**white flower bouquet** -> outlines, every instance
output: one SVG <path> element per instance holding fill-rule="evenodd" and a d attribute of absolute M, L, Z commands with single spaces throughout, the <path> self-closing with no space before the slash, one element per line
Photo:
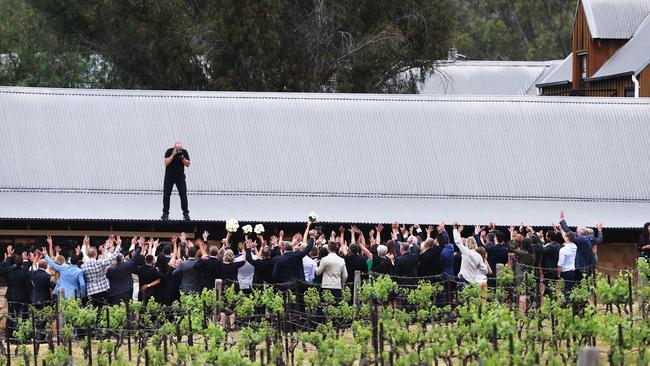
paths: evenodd
<path fill-rule="evenodd" d="M 254 228 L 254 232 L 259 235 L 265 232 L 265 229 L 263 225 L 261 224 L 257 224 Z"/>
<path fill-rule="evenodd" d="M 319 215 L 313 211 L 311 213 L 310 211 L 308 218 L 311 223 L 314 223 L 318 221 L 319 219 Z"/>
<path fill-rule="evenodd" d="M 239 227 L 239 225 L 238 221 L 232 218 L 226 221 L 226 230 L 229 232 L 233 233 L 237 231 Z"/>
<path fill-rule="evenodd" d="M 242 229 L 244 233 L 245 234 L 249 234 L 253 232 L 253 228 L 252 226 L 248 224 L 243 226 Z"/>

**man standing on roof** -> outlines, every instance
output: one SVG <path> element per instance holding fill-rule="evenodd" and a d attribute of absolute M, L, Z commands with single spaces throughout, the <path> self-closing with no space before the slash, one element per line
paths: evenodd
<path fill-rule="evenodd" d="M 175 183 L 180 197 L 184 220 L 190 220 L 188 207 L 186 181 L 185 180 L 184 168 L 190 166 L 190 158 L 187 150 L 183 149 L 182 143 L 177 141 L 173 148 L 169 148 L 165 154 L 164 163 L 166 167 L 164 182 L 163 205 L 163 214 L 161 217 L 162 220 L 168 220 L 169 216 L 170 196 Z"/>

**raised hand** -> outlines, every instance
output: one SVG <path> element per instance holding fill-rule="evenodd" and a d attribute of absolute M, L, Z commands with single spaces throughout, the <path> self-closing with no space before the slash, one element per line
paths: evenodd
<path fill-rule="evenodd" d="M 202 233 L 203 241 L 206 242 L 207 242 L 209 234 L 211 234 L 207 231 L 205 231 Z"/>
<path fill-rule="evenodd" d="M 430 237 L 430 236 L 433 231 L 433 227 L 432 225 L 428 225 L 426 229 L 425 230 L 425 231 L 429 237 Z"/>
<path fill-rule="evenodd" d="M 135 236 L 131 239 L 131 243 L 134 247 L 137 242 L 137 238 L 138 240 L 137 236 Z"/>
<path fill-rule="evenodd" d="M 50 236 L 48 235 L 46 240 L 49 246 L 51 246 L 53 245 L 53 241 L 52 236 Z M 9 255 L 9 250 L 12 249 L 12 254 L 13 252 L 13 250 L 11 246 L 8 246 L 7 249 Z"/>
<path fill-rule="evenodd" d="M 484 227 L 479 225 L 476 225 L 474 229 L 474 233 L 475 235 L 481 233 L 484 229 Z"/>
<path fill-rule="evenodd" d="M 115 242 L 116 246 L 119 247 L 122 245 L 122 241 L 121 236 L 117 236 L 117 238 Z"/>
<path fill-rule="evenodd" d="M 560 220 L 564 220 L 565 218 L 565 214 L 563 210 L 561 210 L 560 213 Z"/>
<path fill-rule="evenodd" d="M 379 233 L 383 230 L 383 225 L 381 224 L 377 224 L 375 228 L 376 228 L 376 232 Z"/>
<path fill-rule="evenodd" d="M 171 237 L 171 242 L 174 246 L 176 244 L 177 240 L 177 235 L 175 234 L 174 233 Z"/>
<path fill-rule="evenodd" d="M 88 245 L 89 247 L 90 241 L 89 236 L 87 235 L 85 235 L 83 240 L 82 244 L 87 247 Z"/>

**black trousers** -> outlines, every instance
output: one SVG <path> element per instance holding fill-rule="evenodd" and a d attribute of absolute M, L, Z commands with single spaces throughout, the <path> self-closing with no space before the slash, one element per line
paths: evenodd
<path fill-rule="evenodd" d="M 180 197 L 181 203 L 181 207 L 184 214 L 188 214 L 189 212 L 188 208 L 187 191 L 185 177 L 183 176 L 178 177 L 165 175 L 164 183 L 163 204 L 163 213 L 168 215 L 170 204 L 170 198 L 173 186 L 176 185 Z"/>

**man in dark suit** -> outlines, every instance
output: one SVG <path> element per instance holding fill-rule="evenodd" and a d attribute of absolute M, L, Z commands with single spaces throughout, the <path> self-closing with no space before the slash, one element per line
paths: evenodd
<path fill-rule="evenodd" d="M 575 233 L 574 243 L 577 247 L 577 252 L 575 262 L 576 281 L 579 282 L 585 277 L 590 275 L 595 265 L 595 259 L 591 241 L 588 235 L 588 231 L 586 227 L 578 226 Z M 560 217 L 560 228 L 565 233 L 571 232 L 571 231 L 565 219 L 564 212 L 561 210 Z"/>
<path fill-rule="evenodd" d="M 409 243 L 400 243 L 400 256 L 395 259 L 395 264 L 393 268 L 393 275 L 398 277 L 395 281 L 400 285 L 415 285 L 418 283 L 412 277 L 418 277 L 418 262 L 417 257 L 410 252 Z"/>
<path fill-rule="evenodd" d="M 43 259 L 38 261 L 36 270 L 32 271 L 30 276 L 33 288 L 31 295 L 32 304 L 37 309 L 41 309 L 50 303 L 51 299 L 51 275 L 47 271 L 47 262 Z"/>
<path fill-rule="evenodd" d="M 117 262 L 107 270 L 106 275 L 110 284 L 108 295 L 109 304 L 120 304 L 122 301 L 127 302 L 132 298 L 133 290 L 133 285 L 132 274 L 136 267 L 134 263 L 130 260 L 124 260 L 123 254 L 118 254 L 115 260 Z M 141 252 L 141 247 L 137 246 L 135 250 L 134 256 L 137 256 Z"/>
<path fill-rule="evenodd" d="M 218 248 L 212 245 L 209 249 L 209 256 L 206 258 L 199 259 L 194 266 L 195 271 L 200 274 L 202 288 L 207 289 L 212 289 L 215 285 L 215 281 L 219 276 L 220 269 L 221 263 L 217 257 L 218 253 Z"/>
<path fill-rule="evenodd" d="M 47 271 L 48 264 L 46 260 L 40 259 L 37 264 L 36 270 L 31 271 L 30 275 L 32 286 L 31 300 L 33 305 L 36 310 L 40 310 L 47 306 L 51 303 L 51 276 Z M 37 330 L 36 338 L 39 343 L 44 341 L 46 337 L 45 331 Z M 43 320 L 37 317 L 36 329 L 44 329 L 46 322 Z"/>
<path fill-rule="evenodd" d="M 430 282 L 438 282 L 442 281 L 441 275 L 442 273 L 442 268 L 440 258 L 443 247 L 439 245 L 436 245 L 435 239 L 428 239 L 424 241 L 423 246 L 424 251 L 420 254 L 419 259 L 418 271 L 419 275 L 424 277 L 431 276 Z"/>
<path fill-rule="evenodd" d="M 141 266 L 138 266 L 134 272 L 138 277 L 140 289 L 138 293 L 138 300 L 142 301 L 146 304 L 149 298 L 154 297 L 157 292 L 162 276 L 156 269 L 154 265 L 155 258 L 151 255 L 147 255 L 144 259 L 145 264 Z"/>
<path fill-rule="evenodd" d="M 487 260 L 492 272 L 487 275 L 488 279 L 488 286 L 492 288 L 496 287 L 497 264 L 500 263 L 505 265 L 508 261 L 508 250 L 505 244 L 505 235 L 499 231 L 494 231 L 487 234 L 487 243 L 485 247 L 487 254 Z"/>
<path fill-rule="evenodd" d="M 294 251 L 292 245 L 287 245 L 285 248 L 285 253 L 282 255 L 274 258 L 274 265 L 272 275 L 273 283 L 285 283 L 300 280 L 305 281 L 302 258 L 308 255 L 314 245 L 314 237 L 310 231 L 310 237 L 308 240 L 307 246 L 302 251 Z M 314 230 L 313 235 L 316 235 Z M 299 245 L 295 244 L 293 245 L 297 246 Z"/>
<path fill-rule="evenodd" d="M 29 270 L 23 267 L 23 261 L 21 255 L 13 254 L 8 256 L 0 268 L 0 275 L 5 276 L 7 283 L 6 299 L 8 303 L 8 307 L 10 318 L 7 322 L 7 328 L 12 332 L 15 328 L 15 319 L 24 318 L 28 316 L 27 312 L 31 297 L 31 283 Z"/>

